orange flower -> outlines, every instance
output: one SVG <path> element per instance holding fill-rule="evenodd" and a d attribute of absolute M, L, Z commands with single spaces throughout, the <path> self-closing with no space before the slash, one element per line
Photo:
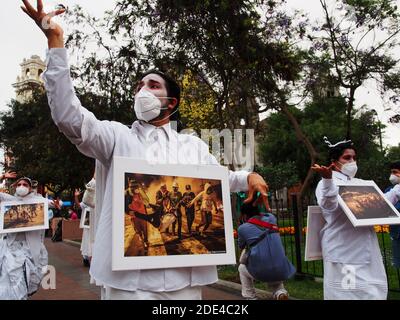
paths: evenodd
<path fill-rule="evenodd" d="M 233 230 L 233 235 L 235 239 L 238 237 L 238 233 L 236 229 Z"/>

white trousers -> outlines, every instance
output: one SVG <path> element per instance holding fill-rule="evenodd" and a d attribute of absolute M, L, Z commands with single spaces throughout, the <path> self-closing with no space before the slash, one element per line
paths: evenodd
<path fill-rule="evenodd" d="M 386 300 L 388 291 L 387 278 L 378 241 L 375 241 L 371 249 L 371 259 L 370 263 L 364 264 L 347 264 L 328 261 L 324 260 L 324 300 Z"/>
<path fill-rule="evenodd" d="M 239 274 L 242 287 L 242 296 L 247 299 L 256 299 L 256 291 L 254 285 L 254 280 L 255 280 L 250 273 L 249 273 L 245 264 L 240 264 L 238 270 L 239 270 Z M 278 282 L 271 282 L 267 283 L 267 284 L 269 288 L 272 292 L 273 294 L 279 290 L 285 290 L 282 280 Z"/>
<path fill-rule="evenodd" d="M 128 291 L 117 289 L 107 286 L 102 288 L 101 293 L 101 299 L 104 300 L 202 300 L 202 289 L 200 286 L 192 287 L 187 287 L 180 290 L 175 291 L 163 292 L 159 292 L 147 291 L 138 289 L 135 291 Z"/>

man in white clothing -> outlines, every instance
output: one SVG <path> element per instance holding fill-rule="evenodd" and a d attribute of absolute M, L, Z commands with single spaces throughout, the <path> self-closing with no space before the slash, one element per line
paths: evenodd
<path fill-rule="evenodd" d="M 373 227 L 354 227 L 338 203 L 338 197 L 339 191 L 338 182 L 359 182 L 363 180 L 355 178 L 357 170 L 356 152 L 351 140 L 339 142 L 333 145 L 326 139 L 329 149 L 331 164 L 327 166 L 314 165 L 312 169 L 321 175 L 322 179 L 317 186 L 316 193 L 318 204 L 321 208 L 323 216 L 326 222 L 320 233 L 322 238 L 321 244 L 324 264 L 324 300 L 384 300 L 387 296 L 387 280 L 377 237 Z M 389 201 L 396 203 L 400 198 L 400 185 L 386 194 Z"/>
<path fill-rule="evenodd" d="M 219 165 L 218 161 L 209 153 L 208 146 L 200 139 L 196 137 L 177 133 L 170 125 L 170 116 L 177 112 L 180 98 L 180 89 L 174 80 L 161 72 L 149 72 L 140 80 L 135 98 L 135 112 L 138 119 L 130 128 L 118 122 L 100 121 L 90 112 L 82 107 L 74 92 L 61 27 L 51 22 L 51 16 L 43 11 L 42 0 L 37 1 L 37 9 L 33 8 L 27 0 L 23 0 L 24 4 L 23 11 L 29 15 L 44 32 L 48 40 L 49 50 L 47 60 L 47 69 L 43 76 L 53 119 L 60 130 L 83 154 L 96 159 L 96 207 L 99 217 L 96 227 L 96 231 L 90 273 L 98 285 L 104 286 L 102 299 L 201 299 L 201 286 L 217 282 L 216 266 L 149 270 L 113 271 L 111 266 L 112 184 L 113 175 L 110 169 L 114 155 L 162 163 Z M 260 191 L 266 205 L 268 187 L 260 175 L 243 171 L 229 173 L 230 188 L 232 192 L 249 190 L 249 202 L 255 192 Z M 66 9 L 54 11 L 55 15 L 62 14 Z"/>

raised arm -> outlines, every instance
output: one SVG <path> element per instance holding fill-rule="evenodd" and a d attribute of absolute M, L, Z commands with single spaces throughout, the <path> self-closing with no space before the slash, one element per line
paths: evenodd
<path fill-rule="evenodd" d="M 47 38 L 48 44 L 49 49 L 54 48 L 64 48 L 63 29 L 59 25 L 52 21 L 52 17 L 59 15 L 65 12 L 65 9 L 60 9 L 50 13 L 45 13 L 43 10 L 43 4 L 42 0 L 37 0 L 37 4 L 36 9 L 32 6 L 28 0 L 21 0 L 25 4 L 20 8 L 30 17 L 31 17 L 43 32 Z"/>
<path fill-rule="evenodd" d="M 22 9 L 30 16 L 43 32 L 47 38 L 49 49 L 46 61 L 47 68 L 43 75 L 43 77 L 53 120 L 60 130 L 85 155 L 99 160 L 104 164 L 108 163 L 112 156 L 115 140 L 114 130 L 115 126 L 108 121 L 101 121 L 97 120 L 94 114 L 83 108 L 79 100 L 76 95 L 70 75 L 70 71 L 66 49 L 64 48 L 63 31 L 61 27 L 52 21 L 52 17 L 63 13 L 66 9 L 61 9 L 51 13 L 45 13 L 43 10 L 43 4 L 41 0 L 37 0 L 37 9 L 33 9 L 28 0 L 22 0 L 25 5 Z"/>

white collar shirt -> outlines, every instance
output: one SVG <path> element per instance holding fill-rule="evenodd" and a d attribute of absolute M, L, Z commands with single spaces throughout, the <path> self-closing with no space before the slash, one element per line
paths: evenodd
<path fill-rule="evenodd" d="M 215 266 L 145 270 L 119 271 L 112 271 L 111 263 L 112 241 L 112 183 L 113 175 L 110 169 L 113 156 L 129 157 L 139 159 L 152 159 L 159 163 L 203 164 L 212 165 L 219 165 L 218 161 L 209 152 L 208 147 L 201 139 L 194 136 L 179 134 L 168 124 L 158 128 L 142 122 L 135 121 L 130 129 L 121 123 L 110 121 L 100 121 L 95 118 L 94 114 L 83 108 L 75 94 L 71 79 L 66 50 L 57 48 L 48 50 L 47 61 L 47 68 L 43 77 L 53 120 L 61 131 L 83 154 L 96 159 L 101 163 L 101 174 L 96 170 L 96 211 L 100 215 L 96 231 L 90 273 L 98 285 L 108 286 L 123 290 L 134 291 L 138 289 L 152 291 L 174 291 L 190 286 L 206 285 L 217 281 L 217 272 Z M 230 171 L 229 176 L 230 192 L 246 191 L 248 187 L 247 183 L 248 171 Z"/>

